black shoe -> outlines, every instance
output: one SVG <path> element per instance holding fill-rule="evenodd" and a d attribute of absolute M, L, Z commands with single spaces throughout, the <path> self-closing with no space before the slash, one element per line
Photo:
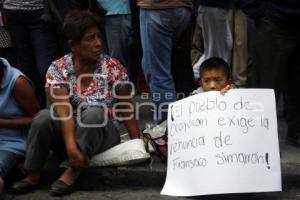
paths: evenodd
<path fill-rule="evenodd" d="M 34 184 L 29 182 L 30 181 L 22 180 L 18 182 L 17 181 L 14 185 L 13 183 L 12 189 L 13 193 L 18 194 L 24 194 L 32 191 L 38 188 L 38 184 Z"/>
<path fill-rule="evenodd" d="M 67 195 L 73 192 L 74 191 L 73 187 L 73 183 L 72 185 L 69 185 L 64 182 L 60 180 L 57 180 L 51 185 L 50 192 L 53 196 L 60 196 Z"/>
<path fill-rule="evenodd" d="M 296 147 L 300 148 L 300 138 L 296 138 L 290 137 L 288 136 L 286 141 L 288 142 L 286 143 Z"/>

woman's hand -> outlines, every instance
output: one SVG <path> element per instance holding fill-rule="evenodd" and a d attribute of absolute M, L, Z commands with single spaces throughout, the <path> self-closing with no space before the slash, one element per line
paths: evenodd
<path fill-rule="evenodd" d="M 141 138 L 142 133 L 140 131 L 139 125 L 136 118 L 134 109 L 133 104 L 131 100 L 131 95 L 129 91 L 128 85 L 124 85 L 123 87 L 116 91 L 117 95 L 119 96 L 128 97 L 126 98 L 122 98 L 118 99 L 118 101 L 120 104 L 118 108 L 124 112 L 120 113 L 124 118 L 124 122 L 127 129 L 129 133 L 130 138 L 132 139 Z"/>
<path fill-rule="evenodd" d="M 87 161 L 85 157 L 79 149 L 76 144 L 75 130 L 76 130 L 75 122 L 73 118 L 73 111 L 70 105 L 70 102 L 68 98 L 68 91 L 64 88 L 46 88 L 47 99 L 48 98 L 51 105 L 55 105 L 54 109 L 56 114 L 60 118 L 62 133 L 63 138 L 69 160 L 69 163 L 72 168 L 79 170 L 87 167 Z M 59 97 L 61 98 L 56 98 Z"/>
<path fill-rule="evenodd" d="M 68 150 L 67 152 L 69 160 L 69 163 L 71 167 L 77 170 L 80 170 L 86 168 L 88 165 L 88 163 L 85 157 L 82 153 L 78 148 L 74 148 L 76 149 Z"/>

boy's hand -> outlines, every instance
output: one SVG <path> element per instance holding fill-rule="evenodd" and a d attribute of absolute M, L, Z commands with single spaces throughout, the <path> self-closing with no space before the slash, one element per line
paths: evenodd
<path fill-rule="evenodd" d="M 226 93 L 232 88 L 231 85 L 227 85 L 226 87 L 221 90 L 220 91 L 221 95 L 225 95 L 225 93 Z"/>

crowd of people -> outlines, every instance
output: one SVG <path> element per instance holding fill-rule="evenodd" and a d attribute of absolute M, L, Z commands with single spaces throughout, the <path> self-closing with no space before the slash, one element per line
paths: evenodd
<path fill-rule="evenodd" d="M 215 90 L 225 93 L 229 89 L 235 87 L 273 88 L 276 92 L 277 99 L 283 98 L 285 105 L 288 128 L 288 142 L 300 148 L 300 96 L 297 86 L 297 76 L 299 68 L 297 58 L 300 54 L 300 2 L 296 0 L 171 0 L 14 0 L 0 0 L 0 171 L 0 192 L 4 191 L 4 180 L 8 173 L 25 156 L 24 168 L 28 171 L 25 178 L 11 186 L 16 193 L 26 193 L 37 188 L 40 178 L 40 173 L 51 149 L 63 160 L 68 159 L 70 165 L 51 186 L 51 194 L 63 195 L 71 192 L 74 184 L 80 174 L 88 165 L 88 160 L 94 155 L 102 152 L 120 143 L 119 122 L 117 115 L 122 115 L 124 123 L 132 139 L 142 137 L 141 129 L 132 109 L 131 92 L 135 86 L 141 93 L 148 89 L 156 106 L 153 121 L 158 124 L 166 119 L 168 104 L 193 93 Z"/>

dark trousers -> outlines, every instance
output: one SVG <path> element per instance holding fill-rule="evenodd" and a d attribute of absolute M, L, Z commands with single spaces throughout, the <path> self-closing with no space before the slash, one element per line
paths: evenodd
<path fill-rule="evenodd" d="M 43 12 L 42 8 L 41 10 L 23 11 L 25 10 L 5 10 L 5 13 L 8 19 L 9 27 L 11 36 L 12 44 L 14 48 L 16 56 L 17 63 L 17 67 L 27 76 L 35 83 L 36 93 L 42 107 L 44 107 L 45 103 L 45 95 L 44 91 L 45 77 L 47 70 L 52 62 L 58 57 L 58 42 L 55 28 L 53 24 L 46 23 L 42 20 L 40 18 Z"/>
<path fill-rule="evenodd" d="M 25 169 L 36 172 L 41 171 L 48 157 L 50 150 L 53 150 L 56 154 L 62 160 L 67 158 L 65 147 L 61 130 L 61 124 L 59 120 L 54 120 L 49 110 L 45 109 L 40 112 L 34 119 L 28 135 L 26 156 L 25 165 L 24 163 Z M 102 152 L 120 143 L 120 135 L 118 130 L 112 121 L 113 120 L 108 120 L 102 128 L 96 125 L 103 123 L 105 119 L 103 109 L 95 107 L 89 107 L 81 113 L 81 122 L 87 126 L 76 125 L 76 141 L 79 148 L 88 160 L 94 155 Z M 86 127 L 88 126 L 94 126 L 92 127 Z"/>
<path fill-rule="evenodd" d="M 256 45 L 255 49 L 254 66 L 256 67 L 258 75 L 258 87 L 271 88 L 278 89 L 282 90 L 287 88 L 288 80 L 288 74 L 290 61 L 297 48 L 300 44 L 300 28 L 294 27 L 287 27 L 281 26 L 277 23 L 267 18 L 265 18 L 260 20 L 257 24 Z"/>
<path fill-rule="evenodd" d="M 299 83 L 300 62 L 295 58 L 299 58 L 300 40 L 300 27 L 294 26 L 280 25 L 282 24 L 275 22 L 266 17 L 257 22 L 256 42 L 254 58 L 254 65 L 257 75 L 256 87 L 263 88 L 274 88 L 278 96 L 279 93 L 287 94 L 287 108 L 288 136 L 296 139 L 300 139 L 300 92 L 298 87 Z"/>

